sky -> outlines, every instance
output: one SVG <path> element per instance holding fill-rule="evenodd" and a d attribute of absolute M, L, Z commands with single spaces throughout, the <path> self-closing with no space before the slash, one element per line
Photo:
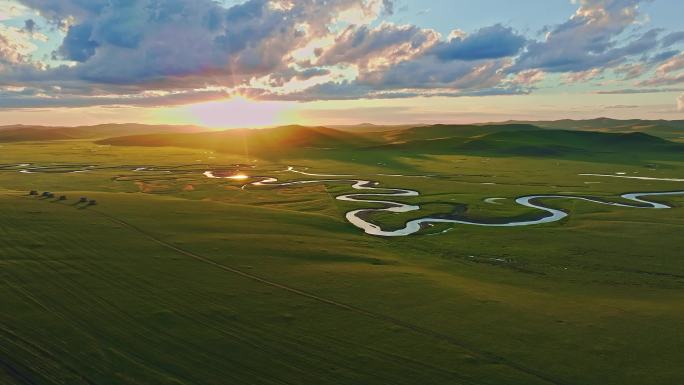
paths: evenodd
<path fill-rule="evenodd" d="M 260 127 L 287 124 L 362 124 L 463 123 L 514 120 L 584 119 L 597 117 L 657 119 L 684 119 L 684 0 L 139 0 L 0 0 L 0 124 L 82 125 L 103 123 L 194 124 L 215 128 Z"/>

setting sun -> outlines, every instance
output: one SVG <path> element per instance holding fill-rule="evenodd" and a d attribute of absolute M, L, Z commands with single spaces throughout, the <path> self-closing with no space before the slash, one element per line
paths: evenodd
<path fill-rule="evenodd" d="M 271 126 L 281 124 L 286 113 L 292 109 L 291 102 L 256 101 L 240 96 L 235 96 L 229 99 L 199 103 L 186 106 L 179 108 L 183 114 L 187 116 L 188 120 L 193 121 L 200 125 L 213 128 L 241 127 L 246 128 Z"/>

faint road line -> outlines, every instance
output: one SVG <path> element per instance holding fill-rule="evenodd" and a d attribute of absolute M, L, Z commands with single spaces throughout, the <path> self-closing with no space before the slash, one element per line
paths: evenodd
<path fill-rule="evenodd" d="M 420 334 L 444 341 L 461 349 L 468 351 L 489 361 L 504 365 L 548 383 L 556 385 L 568 385 L 568 383 L 552 378 L 547 375 L 536 370 L 507 360 L 500 356 L 473 348 L 451 336 L 404 321 L 393 317 L 378 313 L 323 297 L 289 286 L 234 268 L 221 264 L 209 258 L 188 251 L 164 241 L 126 221 L 98 210 L 90 209 L 88 211 L 96 213 L 114 222 L 122 225 L 148 238 L 161 246 L 186 256 L 205 263 L 225 271 L 304 297 L 388 323 L 396 325 Z"/>

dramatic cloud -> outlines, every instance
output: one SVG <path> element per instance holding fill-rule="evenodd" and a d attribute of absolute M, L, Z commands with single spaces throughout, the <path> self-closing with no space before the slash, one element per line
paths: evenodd
<path fill-rule="evenodd" d="M 336 38 L 334 44 L 328 49 L 322 52 L 316 63 L 320 65 L 333 65 L 341 63 L 355 64 L 364 67 L 374 67 L 399 63 L 423 53 L 429 47 L 435 44 L 440 37 L 435 31 L 422 29 L 410 25 L 398 26 L 391 24 L 383 24 L 373 30 L 365 26 L 350 26 Z"/>
<path fill-rule="evenodd" d="M 684 73 L 679 73 L 681 74 L 666 76 L 657 76 L 651 79 L 643 81 L 638 84 L 640 86 L 670 86 L 680 84 L 684 84 Z"/>
<path fill-rule="evenodd" d="M 617 74 L 622 76 L 624 80 L 629 80 L 637 78 L 645 74 L 648 69 L 648 67 L 643 64 L 640 63 L 636 64 L 627 64 L 616 67 L 613 71 Z"/>
<path fill-rule="evenodd" d="M 183 82 L 187 87 L 206 85 L 233 85 L 243 82 L 253 76 L 262 76 L 287 67 L 289 53 L 314 39 L 328 34 L 328 27 L 339 13 L 354 7 L 367 11 L 365 3 L 352 0 L 277 2 L 262 0 L 251 0 L 227 9 L 210 0 L 182 0 L 100 1 L 70 0 L 58 1 L 24 0 L 25 4 L 58 22 L 75 17 L 58 52 L 60 58 L 80 63 L 70 69 L 74 77 L 94 83 L 135 84 L 155 83 L 156 87 L 177 87 Z"/>
<path fill-rule="evenodd" d="M 0 4 L 0 21 L 10 19 L 18 15 L 22 14 L 23 10 L 21 6 L 8 1 L 2 1 Z"/>
<path fill-rule="evenodd" d="M 384 70 L 364 73 L 359 76 L 358 82 L 372 86 L 378 89 L 399 89 L 403 88 L 428 89 L 450 88 L 455 89 L 489 88 L 498 85 L 504 77 L 501 70 L 506 63 L 505 61 L 459 61 L 446 63 L 434 56 L 425 56 L 418 59 L 403 62 Z"/>
<path fill-rule="evenodd" d="M 71 107 L 106 106 L 131 105 L 149 107 L 157 107 L 179 105 L 226 98 L 227 93 L 219 91 L 146 92 L 133 95 L 96 95 L 72 94 L 56 89 L 46 90 L 34 88 L 24 88 L 6 87 L 0 89 L 0 108 L 22 108 L 28 105 L 35 107 L 60 107 L 66 105 Z"/>
<path fill-rule="evenodd" d="M 305 81 L 317 77 L 325 76 L 331 74 L 330 69 L 312 67 L 299 71 L 295 69 L 290 69 L 277 73 L 271 74 L 268 78 L 268 83 L 274 87 L 281 87 L 293 80 Z"/>
<path fill-rule="evenodd" d="M 620 46 L 616 38 L 637 21 L 639 0 L 580 0 L 580 6 L 576 13 L 566 22 L 554 27 L 547 32 L 545 40 L 530 43 L 513 68 L 515 70 L 534 68 L 542 69 L 548 72 L 579 72 L 601 67 L 612 66 L 624 62 L 626 57 L 645 53 L 658 45 L 658 30 L 651 30 L 644 33 L 637 39 Z"/>
<path fill-rule="evenodd" d="M 578 72 L 572 72 L 564 76 L 564 80 L 569 83 L 574 83 L 581 82 L 583 83 L 600 77 L 603 72 L 603 68 L 594 68 L 594 69 Z"/>
<path fill-rule="evenodd" d="M 4 68 L 11 65 L 25 64 L 29 62 L 31 54 L 36 50 L 36 46 L 32 43 L 30 34 L 18 28 L 5 26 L 0 23 L 0 72 Z"/>
<path fill-rule="evenodd" d="M 528 70 L 518 73 L 512 81 L 513 84 L 518 84 L 524 86 L 531 86 L 537 83 L 542 81 L 545 77 L 545 73 L 540 70 L 532 69 L 534 70 Z"/>
<path fill-rule="evenodd" d="M 314 86 L 297 96 L 306 95 L 330 99 L 344 99 L 352 97 L 391 98 L 419 96 L 449 96 L 511 94 L 528 92 L 520 86 L 530 85 L 521 81 L 508 84 L 504 82 L 506 75 L 503 70 L 512 63 L 510 58 L 519 53 L 527 40 L 510 28 L 499 25 L 483 28 L 469 35 L 456 30 L 448 41 L 441 41 L 436 32 L 411 26 L 399 26 L 384 24 L 374 29 L 350 27 L 339 36 L 331 48 L 323 52 L 317 64 L 349 63 L 357 65 L 359 72 L 355 81 L 333 82 Z M 535 71 L 536 76 L 528 73 L 528 81 L 541 79 L 540 71 Z"/>
<path fill-rule="evenodd" d="M 454 27 L 449 37 L 429 28 L 387 22 L 396 9 L 393 0 L 247 0 L 231 6 L 212 0 L 7 0 L 0 4 L 0 21 L 16 17 L 13 27 L 0 23 L 0 106 L 27 107 L 33 106 L 142 105 L 189 103 L 241 93 L 254 98 L 308 101 L 325 99 L 394 98 L 421 96 L 473 96 L 527 94 L 542 86 L 546 78 L 581 84 L 618 75 L 621 89 L 650 90 L 684 82 L 681 46 L 684 34 L 644 26 L 639 7 L 643 0 L 577 0 L 577 10 L 570 18 L 545 28 L 543 38 L 500 24 L 485 26 L 467 33 Z M 52 40 L 49 52 L 44 47 L 50 29 Z"/>
<path fill-rule="evenodd" d="M 470 35 L 464 36 L 454 36 L 449 42 L 438 45 L 434 50 L 434 54 L 439 58 L 446 61 L 457 60 L 467 60 L 496 59 L 513 56 L 519 53 L 526 43 L 526 39 L 508 27 L 498 24 L 493 26 L 483 28 Z"/>
<path fill-rule="evenodd" d="M 647 87 L 675 85 L 677 84 L 684 83 L 684 73 L 679 72 L 684 69 L 684 54 L 680 54 L 669 59 L 658 66 L 653 77 L 649 79 L 639 82 L 638 85 Z"/>
<path fill-rule="evenodd" d="M 657 75 L 664 76 L 670 73 L 680 70 L 684 69 L 684 53 L 679 55 L 671 58 L 665 62 L 660 65 L 657 70 Z"/>
<path fill-rule="evenodd" d="M 661 52 L 652 56 L 649 60 L 645 60 L 641 62 L 624 64 L 612 69 L 614 73 L 622 77 L 622 80 L 630 80 L 639 78 L 655 68 L 655 76 L 659 78 L 667 77 L 669 73 L 679 70 L 684 66 L 684 61 L 679 51 L 675 50 Z M 647 81 L 641 81 L 639 85 L 647 85 Z"/>

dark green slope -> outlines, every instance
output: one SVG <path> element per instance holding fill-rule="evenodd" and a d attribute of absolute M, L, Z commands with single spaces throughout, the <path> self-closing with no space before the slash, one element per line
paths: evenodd
<path fill-rule="evenodd" d="M 0 130 L 0 142 L 10 142 L 33 141 L 45 141 L 62 140 L 73 139 L 73 137 L 65 133 L 58 130 L 34 128 L 35 127 L 23 127 L 19 128 L 8 128 Z"/>
<path fill-rule="evenodd" d="M 578 120 L 572 120 L 568 119 L 555 121 L 537 121 L 515 122 L 508 122 L 502 123 L 507 125 L 512 123 L 523 124 L 531 124 L 542 128 L 575 130 L 594 131 L 618 133 L 641 132 L 668 139 L 684 139 L 684 120 L 643 120 L 637 119 L 621 120 L 606 118 L 596 118 L 598 119 Z"/>
<path fill-rule="evenodd" d="M 625 155 L 636 154 L 665 156 L 684 155 L 684 145 L 675 143 L 643 133 L 618 134 L 597 132 L 535 129 L 525 129 L 518 131 L 500 131 L 485 135 L 472 137 L 457 137 L 417 140 L 374 147 L 381 150 L 398 150 L 422 153 L 444 154 L 455 153 L 473 154 L 489 156 L 569 156 L 573 157 L 621 154 Z"/>
<path fill-rule="evenodd" d="M 535 126 L 527 124 L 477 125 L 448 125 L 439 124 L 435 125 L 414 127 L 407 129 L 390 131 L 384 134 L 385 139 L 391 142 L 397 142 L 427 139 L 454 138 L 465 138 L 485 135 L 499 132 L 512 131 L 517 131 L 538 130 L 539 128 Z"/>

